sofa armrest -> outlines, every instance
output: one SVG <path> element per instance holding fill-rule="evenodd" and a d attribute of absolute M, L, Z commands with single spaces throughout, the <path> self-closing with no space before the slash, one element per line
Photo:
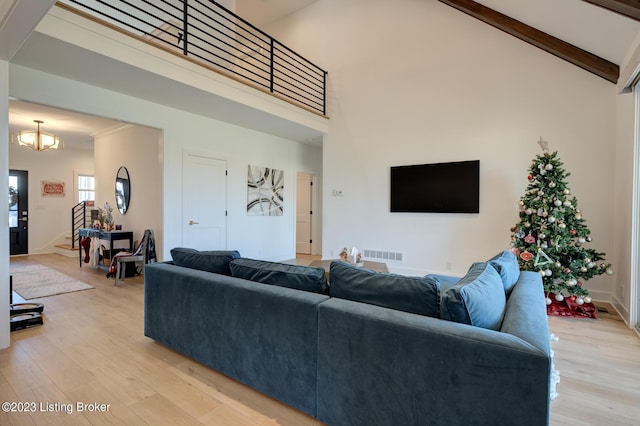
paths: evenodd
<path fill-rule="evenodd" d="M 544 354 L 550 357 L 549 333 L 544 291 L 541 276 L 536 272 L 522 271 L 508 298 L 503 321 L 500 331 L 516 336 L 534 346 Z"/>
<path fill-rule="evenodd" d="M 331 299 L 319 305 L 318 419 L 329 424 L 368 425 L 372 424 L 437 425 L 466 424 L 502 424 L 539 425 L 548 423 L 549 379 L 550 357 L 531 344 L 514 335 L 345 300 Z"/>
<path fill-rule="evenodd" d="M 271 285 L 257 283 L 219 274 L 162 263 L 146 266 L 144 278 L 145 286 L 144 334 L 159 342 L 253 388 L 311 415 L 316 415 L 317 305 L 326 300 L 328 296 Z"/>

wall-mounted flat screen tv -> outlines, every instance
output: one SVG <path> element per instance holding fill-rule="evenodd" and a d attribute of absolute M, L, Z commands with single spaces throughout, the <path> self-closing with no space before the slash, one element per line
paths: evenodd
<path fill-rule="evenodd" d="M 479 160 L 468 161 L 399 166 L 391 167 L 390 176 L 390 212 L 451 213 L 479 213 L 479 179 L 480 164 Z"/>

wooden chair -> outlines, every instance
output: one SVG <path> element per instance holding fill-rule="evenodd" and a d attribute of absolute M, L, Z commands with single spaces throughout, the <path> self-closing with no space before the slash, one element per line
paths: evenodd
<path fill-rule="evenodd" d="M 130 253 L 122 252 L 115 255 L 112 260 L 116 265 L 114 286 L 117 286 L 120 278 L 124 278 L 125 268 L 123 265 L 132 262 L 145 264 L 149 263 L 149 243 L 153 236 L 153 232 L 148 229 L 144 231 L 143 236 L 134 253 Z"/>

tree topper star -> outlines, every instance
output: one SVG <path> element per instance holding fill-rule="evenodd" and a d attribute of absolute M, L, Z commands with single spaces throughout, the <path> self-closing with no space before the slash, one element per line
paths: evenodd
<path fill-rule="evenodd" d="M 540 138 L 541 139 L 537 142 L 545 153 L 546 152 L 548 151 L 548 141 L 543 140 L 541 136 Z"/>

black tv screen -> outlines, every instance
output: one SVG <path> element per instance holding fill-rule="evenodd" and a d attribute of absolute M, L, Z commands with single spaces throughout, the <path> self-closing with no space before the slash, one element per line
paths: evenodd
<path fill-rule="evenodd" d="M 479 160 L 469 161 L 400 166 L 391 167 L 390 176 L 391 189 L 390 194 L 390 212 L 479 213 L 479 173 L 480 165 Z"/>

